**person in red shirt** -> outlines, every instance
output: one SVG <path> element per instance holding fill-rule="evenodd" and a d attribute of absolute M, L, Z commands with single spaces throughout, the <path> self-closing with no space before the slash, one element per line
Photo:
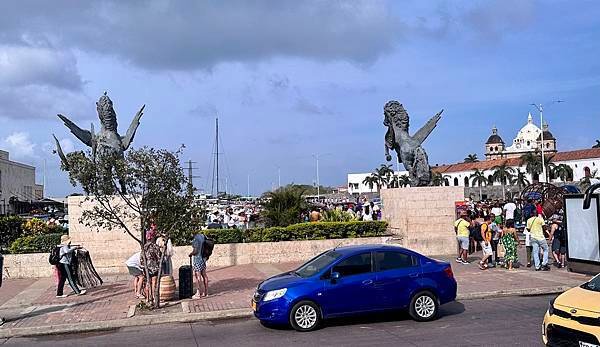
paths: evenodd
<path fill-rule="evenodd" d="M 541 201 L 536 201 L 535 207 L 536 206 L 537 215 L 542 215 L 542 216 L 544 215 L 543 211 L 543 207 L 542 206 Z"/>

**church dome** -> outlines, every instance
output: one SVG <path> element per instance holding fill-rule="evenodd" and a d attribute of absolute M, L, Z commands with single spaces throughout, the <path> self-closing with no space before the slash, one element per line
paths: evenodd
<path fill-rule="evenodd" d="M 492 134 L 488 139 L 486 143 L 487 144 L 504 144 L 504 142 L 501 137 L 497 134 L 497 129 L 495 126 L 492 130 Z"/>
<path fill-rule="evenodd" d="M 543 139 L 544 141 L 549 140 L 557 140 L 549 130 L 548 128 L 548 124 L 544 124 L 543 131 Z M 537 140 L 540 141 L 542 140 L 542 136 L 540 135 Z"/>
<path fill-rule="evenodd" d="M 534 124 L 531 114 L 529 114 L 527 124 L 521 128 L 516 137 L 513 141 L 512 145 L 506 149 L 509 152 L 514 152 L 531 151 L 537 149 L 537 141 L 541 134 L 541 129 Z"/>

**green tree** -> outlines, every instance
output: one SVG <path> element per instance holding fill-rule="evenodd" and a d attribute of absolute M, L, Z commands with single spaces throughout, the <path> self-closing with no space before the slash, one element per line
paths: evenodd
<path fill-rule="evenodd" d="M 410 185 L 410 180 L 409 176 L 405 174 L 406 175 L 403 175 L 399 176 L 399 186 L 402 187 L 406 187 Z"/>
<path fill-rule="evenodd" d="M 62 170 L 68 170 L 71 183 L 82 188 L 86 196 L 85 201 L 94 202 L 93 207 L 83 211 L 80 222 L 97 229 L 122 230 L 137 242 L 140 246 L 142 258 L 146 261 L 143 250 L 146 242 L 146 232 L 151 222 L 155 223 L 159 231 L 169 238 L 175 233 L 186 233 L 190 240 L 194 230 L 198 228 L 202 220 L 202 210 L 194 204 L 193 196 L 187 193 L 187 180 L 180 163 L 179 156 L 183 148 L 175 152 L 144 147 L 139 149 L 130 149 L 123 158 L 106 152 L 94 155 L 80 151 L 67 154 L 67 165 L 62 164 Z M 160 288 L 158 280 L 154 289 L 154 307 L 159 307 Z M 164 257 L 164 249 L 160 249 L 161 264 Z M 125 186 L 126 195 L 119 187 Z M 161 268 L 157 276 L 161 277 Z M 147 273 L 147 284 L 150 279 Z"/>
<path fill-rule="evenodd" d="M 515 174 L 515 169 L 511 167 L 507 166 L 506 161 L 502 164 L 496 166 L 491 169 L 494 171 L 492 175 L 492 181 L 499 182 L 502 187 L 503 200 L 507 199 L 506 198 L 506 194 L 505 189 L 506 184 L 510 184 L 513 182 L 513 178 Z"/>
<path fill-rule="evenodd" d="M 263 205 L 262 217 L 264 218 L 266 225 L 270 227 L 277 226 L 285 227 L 285 226 L 302 222 L 301 214 L 309 209 L 309 205 L 304 197 L 304 191 L 296 189 L 292 187 L 283 187 L 272 192 L 269 192 L 264 195 L 266 201 Z"/>
<path fill-rule="evenodd" d="M 388 186 L 389 183 L 391 178 L 394 174 L 394 170 L 390 167 L 393 165 L 386 165 L 382 164 L 381 166 L 374 171 L 373 175 L 377 177 L 379 182 L 378 189 L 378 193 L 380 188 L 382 185 Z"/>
<path fill-rule="evenodd" d="M 465 157 L 464 159 L 464 163 L 471 163 L 478 162 L 479 160 L 477 156 L 477 154 L 470 154 Z"/>
<path fill-rule="evenodd" d="M 479 189 L 480 200 L 482 200 L 482 185 L 487 185 L 488 181 L 486 177 L 484 172 L 478 169 L 475 172 L 469 176 L 472 186 L 478 185 Z"/>
<path fill-rule="evenodd" d="M 521 162 L 521 166 L 525 166 L 525 171 L 531 175 L 534 182 L 539 181 L 539 176 L 542 172 L 541 156 L 534 152 L 529 152 L 524 154 L 520 158 Z"/>
<path fill-rule="evenodd" d="M 442 174 L 438 172 L 433 171 L 432 174 L 432 185 L 435 186 L 443 186 L 444 182 L 444 180 Z"/>
<path fill-rule="evenodd" d="M 598 177 L 598 170 L 596 169 L 590 173 L 592 175 L 589 177 L 583 177 L 579 182 L 580 188 L 584 191 L 591 186 L 591 179 L 600 179 L 600 177 Z"/>
<path fill-rule="evenodd" d="M 519 191 L 522 191 L 522 189 L 530 184 L 530 183 L 527 177 L 527 173 L 518 169 L 517 169 L 515 173 L 514 179 L 513 183 L 517 185 L 519 189 Z"/>
<path fill-rule="evenodd" d="M 554 177 L 561 179 L 561 181 L 566 182 L 570 179 L 574 178 L 573 177 L 573 169 L 567 164 L 560 164 L 555 166 L 554 165 L 552 173 Z"/>
<path fill-rule="evenodd" d="M 365 177 L 365 178 L 362 183 L 368 186 L 371 191 L 375 185 L 376 187 L 377 185 L 377 192 L 379 192 L 379 188 L 380 184 L 379 178 L 373 174 L 370 175 Z"/>

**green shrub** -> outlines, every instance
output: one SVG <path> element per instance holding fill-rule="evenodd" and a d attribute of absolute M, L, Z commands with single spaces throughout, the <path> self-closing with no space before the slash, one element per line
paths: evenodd
<path fill-rule="evenodd" d="M 206 236 L 212 239 L 219 244 L 227 243 L 256 242 L 270 242 L 300 240 L 316 240 L 346 238 L 367 237 L 382 236 L 387 234 L 387 222 L 381 221 L 370 221 L 366 222 L 358 221 L 350 222 L 329 222 L 307 223 L 294 224 L 286 227 L 274 227 L 243 230 L 239 229 L 211 229 L 202 231 Z"/>
<path fill-rule="evenodd" d="M 50 252 L 53 247 L 60 244 L 62 233 L 56 233 L 52 234 L 45 234 L 33 236 L 27 236 L 21 237 L 17 239 L 11 244 L 9 251 L 14 254 L 31 253 L 43 253 Z"/>
<path fill-rule="evenodd" d="M 22 228 L 22 225 L 24 221 L 22 218 L 14 216 L 9 216 L 7 217 L 0 217 L 0 248 L 4 248 L 8 247 L 17 239 L 23 236 L 24 232 Z"/>

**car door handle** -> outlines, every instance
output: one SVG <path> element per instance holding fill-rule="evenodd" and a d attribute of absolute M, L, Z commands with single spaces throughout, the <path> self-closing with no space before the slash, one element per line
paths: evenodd
<path fill-rule="evenodd" d="M 369 285 L 373 284 L 373 280 L 365 280 L 361 282 L 363 283 L 361 284 L 365 285 Z"/>
<path fill-rule="evenodd" d="M 419 277 L 419 274 L 417 273 L 412 273 L 414 274 L 409 274 L 410 279 L 411 278 L 415 278 Z"/>

